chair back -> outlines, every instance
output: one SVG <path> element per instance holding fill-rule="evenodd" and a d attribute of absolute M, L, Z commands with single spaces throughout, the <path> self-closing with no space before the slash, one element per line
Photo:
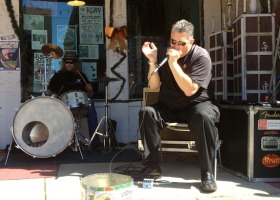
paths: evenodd
<path fill-rule="evenodd" d="M 158 102 L 159 90 L 159 88 L 153 90 L 147 87 L 144 87 L 143 90 L 143 94 L 142 107 L 143 107 L 154 104 Z"/>

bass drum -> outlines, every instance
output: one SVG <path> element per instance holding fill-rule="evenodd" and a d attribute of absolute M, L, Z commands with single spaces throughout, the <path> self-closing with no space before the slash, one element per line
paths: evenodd
<path fill-rule="evenodd" d="M 13 122 L 13 129 L 12 131 L 13 137 L 17 145 L 26 153 L 34 157 L 42 158 L 53 157 L 64 150 L 71 142 L 73 138 L 75 125 L 73 116 L 71 112 L 65 104 L 61 101 L 57 99 L 50 97 L 41 96 L 27 101 L 22 105 L 16 113 Z"/>

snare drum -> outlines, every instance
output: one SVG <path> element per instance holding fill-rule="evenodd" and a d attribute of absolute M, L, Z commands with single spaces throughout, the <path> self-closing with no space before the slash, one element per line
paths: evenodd
<path fill-rule="evenodd" d="M 71 91 L 63 93 L 59 98 L 61 101 L 65 103 L 67 107 L 72 108 L 76 108 L 80 107 L 81 104 L 85 106 L 89 106 L 89 99 L 86 92 L 82 91 L 77 91 L 73 90 L 75 91 Z"/>
<path fill-rule="evenodd" d="M 19 109 L 16 113 L 13 122 L 12 134 L 15 141 L 20 148 L 26 153 L 34 157 L 45 158 L 54 156 L 63 151 L 71 142 L 73 138 L 75 125 L 73 116 L 71 112 L 67 106 L 61 101 L 57 99 L 50 97 L 45 96 L 41 96 L 30 100 L 26 101 Z"/>
<path fill-rule="evenodd" d="M 61 101 L 65 103 L 68 108 L 70 108 L 71 111 L 74 117 L 85 117 L 88 115 L 90 107 L 90 100 L 88 97 L 86 92 L 82 91 L 70 91 L 62 94 L 59 98 Z"/>

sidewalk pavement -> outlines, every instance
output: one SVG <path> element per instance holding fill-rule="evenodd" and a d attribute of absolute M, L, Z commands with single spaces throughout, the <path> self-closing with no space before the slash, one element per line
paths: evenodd
<path fill-rule="evenodd" d="M 217 180 L 218 190 L 213 193 L 203 193 L 199 190 L 200 186 L 200 170 L 197 164 L 186 160 L 179 160 L 172 156 L 162 163 L 164 177 L 160 180 L 165 180 L 169 184 L 155 185 L 150 189 L 142 188 L 142 184 L 136 184 L 132 187 L 134 196 L 133 200 L 186 200 L 202 200 L 206 199 L 225 200 L 257 200 L 262 199 L 273 200 L 280 199 L 280 189 L 263 182 L 249 182 L 224 170 L 218 169 Z M 128 163 L 113 163 L 110 170 L 110 163 L 81 163 L 77 164 L 61 164 L 56 178 L 44 178 L 32 179 L 16 180 L 0 181 L 0 200 L 81 200 L 81 178 L 89 175 L 101 173 L 109 173 L 116 167 L 130 164 Z M 136 167 L 141 165 L 140 161 L 132 164 Z"/>

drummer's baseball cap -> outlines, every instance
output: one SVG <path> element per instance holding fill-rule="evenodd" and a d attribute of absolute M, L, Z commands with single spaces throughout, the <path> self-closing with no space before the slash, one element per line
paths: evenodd
<path fill-rule="evenodd" d="M 78 57 L 75 51 L 65 51 L 64 53 L 63 60 L 74 60 L 72 61 L 76 60 L 74 61 L 78 60 Z"/>

